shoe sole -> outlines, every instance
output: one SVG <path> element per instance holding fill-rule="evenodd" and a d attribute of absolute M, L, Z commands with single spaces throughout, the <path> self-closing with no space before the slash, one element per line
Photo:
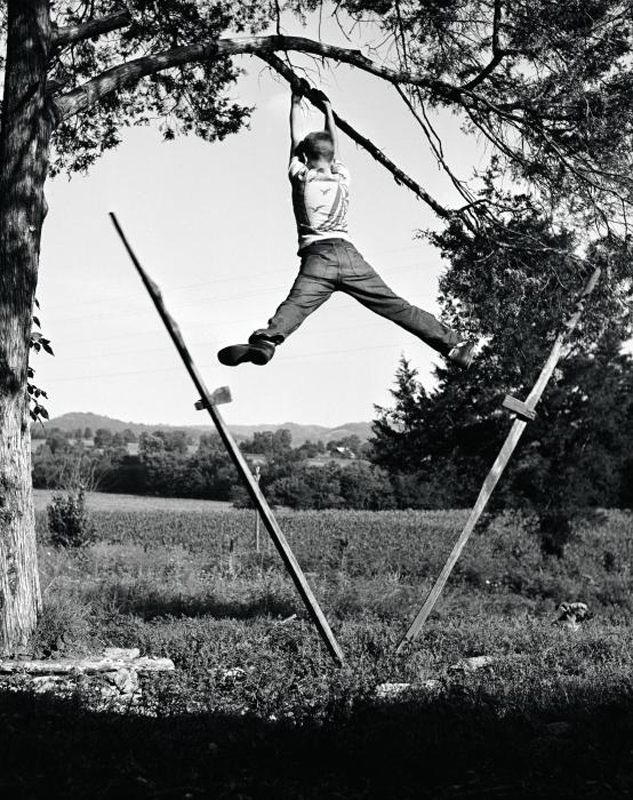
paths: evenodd
<path fill-rule="evenodd" d="M 233 345 L 220 350 L 217 355 L 218 359 L 223 365 L 233 367 L 243 363 L 252 363 L 256 365 L 262 366 L 268 363 L 272 355 L 270 356 L 261 350 L 250 345 Z"/>
<path fill-rule="evenodd" d="M 457 357 L 448 357 L 449 362 L 454 364 L 462 370 L 466 371 L 470 368 L 472 364 L 475 359 L 474 346 L 467 353 Z"/>

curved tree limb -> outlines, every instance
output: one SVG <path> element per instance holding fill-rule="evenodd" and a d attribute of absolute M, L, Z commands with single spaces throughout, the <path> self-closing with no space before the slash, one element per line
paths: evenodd
<path fill-rule="evenodd" d="M 54 47 L 62 47 L 80 42 L 93 37 L 126 27 L 131 23 L 131 14 L 126 10 L 103 17 L 91 20 L 85 23 L 69 26 L 57 29 L 53 34 L 52 39 L 52 43 Z"/>
<path fill-rule="evenodd" d="M 418 86 L 430 84 L 424 76 L 377 65 L 359 51 L 336 47 L 301 37 L 290 37 L 278 35 L 220 40 L 177 47 L 159 54 L 141 57 L 109 69 L 77 88 L 54 99 L 58 122 L 87 109 L 112 92 L 157 72 L 186 64 L 243 54 L 256 54 L 283 76 L 291 85 L 301 90 L 316 107 L 323 111 L 323 104 L 316 90 L 306 90 L 305 83 L 275 54 L 275 50 L 293 50 L 328 57 L 351 64 L 394 83 L 402 81 L 413 82 Z M 375 145 L 336 114 L 335 121 L 338 127 L 390 172 L 398 183 L 407 187 L 441 218 L 448 219 L 457 214 L 464 215 L 446 208 L 431 196 L 425 189 L 402 170 Z M 125 12 L 100 21 L 111 25 L 108 30 L 125 26 Z M 89 23 L 81 27 L 87 36 Z"/>
<path fill-rule="evenodd" d="M 159 53 L 136 58 L 106 70 L 80 86 L 63 94 L 55 86 L 51 93 L 52 110 L 58 122 L 89 108 L 111 93 L 136 83 L 144 77 L 176 67 L 245 54 L 253 54 L 265 58 L 279 52 L 300 52 L 348 64 L 396 85 L 406 84 L 414 86 L 432 96 L 435 101 L 459 105 L 491 143 L 515 163 L 520 159 L 519 154 L 513 150 L 475 113 L 478 106 L 484 105 L 494 111 L 501 123 L 513 124 L 521 128 L 526 122 L 523 115 L 517 116 L 496 107 L 490 101 L 473 90 L 431 78 L 428 74 L 387 66 L 373 61 L 357 49 L 335 46 L 303 37 L 279 35 L 264 35 L 234 38 L 224 38 L 175 47 Z M 439 215 L 445 218 L 459 212 L 448 211 L 428 196 L 424 197 L 424 190 L 401 171 L 369 141 L 348 127 L 347 133 L 366 149 L 404 184 L 422 198 Z M 500 49 L 499 35 L 500 3 L 496 2 L 496 31 L 493 37 L 493 61 L 496 52 L 507 56 L 510 52 Z M 490 74 L 490 63 L 470 84 L 479 83 Z M 533 123 L 535 135 L 544 138 L 546 131 L 543 126 Z"/>
<path fill-rule="evenodd" d="M 397 183 L 405 186 L 424 202 L 440 217 L 446 219 L 452 217 L 454 213 L 440 204 L 414 180 L 405 173 L 384 154 L 380 149 L 343 119 L 338 114 L 334 113 L 334 119 L 338 128 L 357 144 L 367 151 L 372 157 L 392 174 Z M 325 111 L 323 101 L 318 90 L 308 87 L 305 81 L 298 77 L 290 67 L 274 54 L 259 54 L 260 58 L 268 64 L 287 80 L 291 87 L 308 98 L 313 105 L 321 111 Z"/>
<path fill-rule="evenodd" d="M 447 97 L 459 95 L 459 89 L 449 84 L 431 80 L 425 75 L 404 70 L 399 70 L 375 63 L 360 51 L 330 45 L 303 37 L 272 35 L 225 39 L 176 47 L 158 54 L 138 58 L 109 69 L 75 89 L 57 98 L 55 102 L 58 119 L 62 119 L 85 110 L 108 94 L 124 86 L 132 84 L 144 77 L 160 71 L 185 64 L 244 54 L 264 55 L 278 51 L 297 51 L 332 59 L 349 64 L 393 83 L 407 83 L 440 91 Z"/>

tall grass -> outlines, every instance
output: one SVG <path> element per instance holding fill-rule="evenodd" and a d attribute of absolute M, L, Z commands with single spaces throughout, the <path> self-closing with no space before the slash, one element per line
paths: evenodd
<path fill-rule="evenodd" d="M 464 520 L 463 512 L 333 512 L 279 513 L 280 522 L 347 656 L 341 669 L 332 665 L 276 553 L 267 542 L 261 554 L 255 552 L 253 511 L 108 511 L 93 514 L 96 541 L 76 551 L 52 547 L 43 515 L 38 518 L 41 578 L 45 605 L 33 652 L 52 656 L 97 650 L 106 645 L 139 646 L 144 654 L 171 656 L 178 669 L 147 684 L 139 714 L 123 723 L 98 721 L 80 704 L 53 707 L 40 700 L 20 705 L 8 695 L 0 718 L 7 764 L 17 764 L 15 785 L 34 797 L 48 786 L 48 773 L 55 773 L 66 797 L 108 796 L 169 797 L 353 798 L 623 796 L 633 777 L 633 765 L 624 766 L 630 748 L 633 681 L 631 515 L 607 511 L 599 524 L 578 529 L 564 560 L 544 558 L 535 538 L 511 515 L 475 532 L 422 636 L 399 657 L 394 648 L 441 567 Z M 558 602 L 584 599 L 595 615 L 576 634 L 552 624 Z M 404 682 L 410 687 L 394 704 L 378 701 L 375 686 L 385 682 Z M 485 654 L 498 657 L 493 667 L 472 674 L 454 667 L 464 658 Z"/>
<path fill-rule="evenodd" d="M 46 604 L 63 606 L 63 597 L 88 607 L 92 637 L 130 640 L 142 634 L 145 646 L 169 655 L 186 625 L 235 626 L 247 636 L 246 630 L 269 631 L 271 624 L 297 613 L 299 621 L 289 624 L 289 630 L 299 630 L 320 662 L 320 648 L 293 585 L 269 542 L 260 554 L 255 553 L 253 512 L 109 512 L 94 515 L 95 543 L 77 552 L 56 549 L 49 543 L 43 518 L 38 519 L 41 579 Z M 561 636 L 550 625 L 559 602 L 579 599 L 589 603 L 596 616 L 587 629 L 595 631 L 606 625 L 628 625 L 633 607 L 633 583 L 628 514 L 608 511 L 599 527 L 580 529 L 564 560 L 544 558 L 535 538 L 511 516 L 503 517 L 473 536 L 453 574 L 421 643 L 413 648 L 415 658 L 439 632 L 456 625 L 462 628 L 460 651 L 434 647 L 437 664 L 477 651 L 510 649 L 517 631 L 546 629 L 555 643 Z M 352 650 L 357 650 L 357 638 L 386 655 L 428 592 L 464 522 L 463 512 L 308 512 L 279 514 L 279 520 L 324 609 Z M 492 632 L 477 645 L 473 640 L 474 630 Z M 157 633 L 171 630 L 169 648 Z"/>

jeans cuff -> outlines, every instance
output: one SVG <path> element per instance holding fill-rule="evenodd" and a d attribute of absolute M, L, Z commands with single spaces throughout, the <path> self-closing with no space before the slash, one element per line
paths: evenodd
<path fill-rule="evenodd" d="M 279 334 L 270 334 L 265 330 L 257 330 L 253 332 L 249 338 L 249 343 L 254 343 L 258 341 L 265 341 L 273 343 L 275 345 L 281 344 L 284 340 L 283 336 Z"/>

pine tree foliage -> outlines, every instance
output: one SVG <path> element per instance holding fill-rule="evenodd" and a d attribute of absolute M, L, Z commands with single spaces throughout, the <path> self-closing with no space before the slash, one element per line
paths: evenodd
<path fill-rule="evenodd" d="M 418 84 L 408 94 L 423 115 L 425 107 L 446 107 L 462 115 L 464 127 L 490 143 L 507 173 L 537 192 L 544 209 L 558 208 L 590 221 L 613 226 L 615 219 L 626 225 L 627 209 L 633 198 L 633 180 L 630 167 L 633 149 L 633 76 L 631 66 L 633 39 L 633 3 L 629 0 L 456 0 L 400 0 L 396 2 L 349 0 L 341 5 L 358 21 L 369 12 L 379 18 L 384 31 L 390 33 L 402 67 L 421 76 Z M 452 153 L 438 142 L 438 162 L 450 162 Z M 436 135 L 427 117 L 424 123 L 431 138 Z M 465 198 L 475 199 L 466 189 Z"/>
<path fill-rule="evenodd" d="M 99 103 L 60 123 L 55 131 L 53 172 L 84 170 L 104 151 L 120 143 L 122 127 L 158 121 L 164 138 L 168 140 L 179 134 L 193 133 L 208 141 L 221 140 L 237 130 L 249 120 L 251 109 L 230 98 L 230 90 L 241 72 L 228 57 L 180 66 L 146 76 L 140 83 L 121 87 L 118 91 L 107 94 Z M 251 2 L 235 3 L 183 0 L 170 0 L 158 3 L 153 0 L 134 0 L 130 26 L 106 35 L 73 43 L 59 49 L 52 64 L 50 81 L 65 93 L 118 64 L 199 41 L 213 41 L 229 31 L 235 34 L 255 33 L 263 29 L 270 20 L 270 5 Z M 100 2 L 53 3 L 57 27 L 83 24 L 91 17 L 102 17 L 122 10 L 122 3 L 104 0 Z"/>
<path fill-rule="evenodd" d="M 449 263 L 439 283 L 447 322 L 485 341 L 475 369 L 465 375 L 449 365 L 437 368 L 438 386 L 427 393 L 404 361 L 397 370 L 393 407 L 378 409 L 373 445 L 375 462 L 416 488 L 418 501 L 431 506 L 471 506 L 509 430 L 510 421 L 501 404 L 506 392 L 524 400 L 534 383 L 565 318 L 571 314 L 580 290 L 595 266 L 601 266 L 605 276 L 595 292 L 539 406 L 537 419 L 530 423 L 493 498 L 491 508 L 523 508 L 538 518 L 544 537 L 569 526 L 569 520 L 589 507 L 629 505 L 627 466 L 633 446 L 633 359 L 623 346 L 633 335 L 633 310 L 628 243 L 611 237 L 591 244 L 583 258 L 578 255 L 578 238 L 569 230 L 555 231 L 533 208 L 497 226 L 498 239 L 473 235 L 457 222 L 434 238 Z M 540 258 L 521 245 L 525 242 L 539 242 Z"/>
<path fill-rule="evenodd" d="M 563 208 L 580 219 L 605 226 L 624 223 L 633 194 L 631 155 L 633 149 L 632 0 L 455 0 L 344 0 L 334 5 L 315 0 L 229 2 L 225 0 L 50 0 L 51 17 L 56 30 L 67 30 L 128 13 L 128 19 L 111 30 L 63 42 L 56 49 L 50 67 L 50 91 L 55 100 L 116 66 L 197 43 L 266 34 L 269 40 L 256 42 L 249 53 L 304 50 L 331 64 L 342 61 L 400 86 L 421 119 L 421 141 L 428 141 L 443 168 L 450 169 L 451 153 L 441 142 L 426 111 L 435 108 L 449 108 L 466 129 L 487 141 L 505 172 L 535 191 L 544 208 Z M 61 119 L 57 128 L 55 169 L 86 169 L 103 150 L 117 145 L 123 126 L 159 120 L 166 139 L 190 131 L 209 139 L 222 138 L 247 121 L 251 110 L 230 97 L 230 89 L 241 68 L 228 57 L 209 57 L 205 57 L 118 85 L 71 119 Z M 349 37 L 350 47 L 335 47 L 321 40 L 283 36 L 291 16 L 306 22 L 313 12 L 334 16 Z M 471 210 L 484 208 L 467 183 L 452 176 Z M 0 11 L 0 32 L 6 28 L 5 3 Z"/>

